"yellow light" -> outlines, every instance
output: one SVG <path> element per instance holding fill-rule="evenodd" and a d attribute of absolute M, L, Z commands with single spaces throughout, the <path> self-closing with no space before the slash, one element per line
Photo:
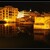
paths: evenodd
<path fill-rule="evenodd" d="M 43 23 L 45 25 L 40 25 L 34 24 L 34 29 L 50 29 L 50 20 L 47 20 L 50 18 L 48 17 L 43 18 L 45 17 L 36 17 L 35 19 L 35 23 Z"/>
<path fill-rule="evenodd" d="M 45 21 L 43 17 L 36 17 L 35 19 L 35 23 L 44 23 L 44 21 Z"/>
<path fill-rule="evenodd" d="M 4 25 L 4 26 L 8 26 L 10 24 L 7 23 L 5 24 Z"/>
<path fill-rule="evenodd" d="M 7 22 L 8 22 L 8 19 L 5 18 L 4 20 Z"/>

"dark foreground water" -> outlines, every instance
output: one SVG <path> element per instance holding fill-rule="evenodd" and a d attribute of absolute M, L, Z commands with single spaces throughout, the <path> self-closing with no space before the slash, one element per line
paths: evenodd
<path fill-rule="evenodd" d="M 0 24 L 0 48 L 50 48 L 50 35 L 48 34 L 47 36 L 41 35 L 34 35 L 34 30 L 33 32 L 34 28 L 33 30 L 33 25 L 19 25 L 16 23 L 8 23 L 4 24 Z M 49 36 L 48 37 L 48 35 L 49 35 Z"/>
<path fill-rule="evenodd" d="M 7 23 L 5 24 L 0 24 L 0 48 L 28 48 L 33 47 L 33 38 L 35 37 L 32 36 L 33 32 L 33 28 L 32 25 L 19 25 L 16 23 Z"/>

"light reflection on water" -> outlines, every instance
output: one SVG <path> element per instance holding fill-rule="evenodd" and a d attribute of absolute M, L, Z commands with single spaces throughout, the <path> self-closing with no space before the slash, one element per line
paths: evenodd
<path fill-rule="evenodd" d="M 25 47 L 23 48 L 28 47 L 34 47 L 30 45 L 34 45 L 32 44 L 33 40 L 32 37 L 33 29 L 31 28 L 34 28 L 30 25 L 26 26 L 28 25 L 22 25 L 24 26 L 19 25 L 16 23 L 7 23 L 3 24 L 0 24 L 0 48 L 18 48 L 23 47 L 21 48 Z"/>
<path fill-rule="evenodd" d="M 27 26 L 17 26 L 17 23 L 7 23 L 5 24 L 0 24 L 0 37 L 17 37 L 18 32 L 19 33 L 23 33 L 21 32 L 25 33 L 26 31 L 29 35 L 29 33 L 34 33 L 31 31 L 33 31 L 30 25 L 29 27 Z"/>
<path fill-rule="evenodd" d="M 27 34 L 32 36 L 34 38 L 32 39 L 39 40 L 45 40 L 45 36 L 44 33 L 41 35 L 37 34 L 39 35 L 35 35 L 33 32 L 33 28 L 32 25 L 17 25 L 17 23 L 6 23 L 4 24 L 0 24 L 0 37 L 17 37 L 19 33 L 20 34 L 23 33 L 27 35 Z"/>
<path fill-rule="evenodd" d="M 1 45 L 2 45 L 2 47 L 31 47 L 31 48 L 33 47 L 34 48 L 34 46 L 37 47 L 40 44 L 38 43 L 38 45 L 36 44 L 37 43 L 37 41 L 40 41 L 43 42 L 43 41 L 48 41 L 46 40 L 46 36 L 43 33 L 42 35 L 36 35 L 33 33 L 33 25 L 17 25 L 17 23 L 5 23 L 5 24 L 0 24 L 0 38 L 5 37 L 7 38 L 7 40 L 2 40 L 2 39 L 0 39 Z M 13 40 L 8 40 L 8 38 L 7 37 L 11 37 L 12 38 L 13 37 L 14 38 L 15 37 L 16 39 Z M 3 44 L 5 45 L 6 44 L 6 46 L 3 46 Z M 10 44 L 6 44 L 6 43 L 10 43 Z M 34 42 L 35 40 L 36 42 Z M 43 41 L 40 40 L 43 40 Z M 36 40 L 38 40 L 36 41 Z M 4 43 L 3 42 L 4 41 Z M 6 42 L 6 41 L 8 41 Z M 12 45 L 12 44 L 14 44 Z M 10 44 L 11 44 L 11 45 Z M 9 46 L 10 45 L 10 46 Z M 1 47 L 1 46 L 0 46 Z"/>
<path fill-rule="evenodd" d="M 3 37 L 1 36 L 6 37 L 7 37 L 11 35 L 12 37 L 14 35 L 16 30 L 15 29 L 15 24 L 8 23 L 10 24 L 7 23 L 5 24 L 0 24 L 0 36 Z M 12 34 L 13 34 L 13 35 L 12 36 Z"/>

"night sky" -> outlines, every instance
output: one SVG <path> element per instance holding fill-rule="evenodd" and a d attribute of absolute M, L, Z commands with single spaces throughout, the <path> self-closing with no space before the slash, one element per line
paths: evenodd
<path fill-rule="evenodd" d="M 37 11 L 44 12 L 42 11 L 49 12 L 50 10 L 50 2 L 0 2 L 0 6 L 2 7 L 8 5 L 13 6 L 19 8 L 19 10 L 25 10 L 23 9 L 27 10 L 32 9 L 33 11 Z"/>

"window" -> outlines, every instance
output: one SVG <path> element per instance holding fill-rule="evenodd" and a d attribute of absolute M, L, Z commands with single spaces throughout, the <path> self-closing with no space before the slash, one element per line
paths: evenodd
<path fill-rule="evenodd" d="M 9 11 L 9 13 L 12 13 L 12 11 Z"/>

